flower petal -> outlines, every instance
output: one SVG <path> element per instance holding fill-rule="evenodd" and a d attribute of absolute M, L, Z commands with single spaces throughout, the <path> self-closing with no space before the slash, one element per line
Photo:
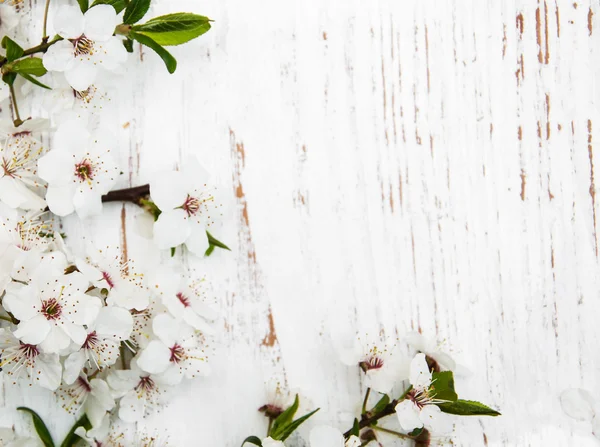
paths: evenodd
<path fill-rule="evenodd" d="M 405 400 L 396 405 L 395 410 L 398 420 L 403 430 L 410 432 L 416 428 L 420 428 L 423 427 L 423 423 L 420 418 L 420 411 L 418 407 L 411 400 Z"/>
<path fill-rule="evenodd" d="M 159 248 L 166 249 L 179 246 L 188 238 L 191 232 L 191 228 L 188 224 L 188 220 L 187 213 L 182 209 L 176 209 L 174 210 L 164 211 L 159 217 L 154 226 L 154 241 Z"/>
<path fill-rule="evenodd" d="M 167 314 L 160 314 L 155 317 L 152 324 L 153 332 L 166 346 L 172 346 L 177 342 L 180 331 L 181 324 Z"/>
<path fill-rule="evenodd" d="M 102 194 L 89 186 L 84 184 L 77 188 L 76 188 L 73 200 L 73 204 L 78 216 L 82 219 L 92 216 L 100 215 L 102 211 L 102 202 L 101 200 Z"/>
<path fill-rule="evenodd" d="M 75 59 L 72 65 L 64 72 L 66 80 L 70 84 L 72 88 L 78 91 L 84 91 L 92 84 L 93 84 L 96 78 L 98 69 L 94 63 L 80 57 Z"/>
<path fill-rule="evenodd" d="M 53 150 L 54 151 L 60 150 L 67 151 L 71 157 L 73 153 L 77 154 L 86 153 L 90 139 L 90 134 L 79 122 L 74 119 L 63 122 L 55 132 Z M 73 175 L 75 163 L 71 159 L 69 164 L 74 167 L 71 173 Z"/>
<path fill-rule="evenodd" d="M 72 213 L 74 210 L 73 199 L 75 191 L 72 185 L 66 185 L 64 186 L 49 186 L 46 195 L 46 201 L 50 210 L 55 214 L 59 216 L 65 216 Z"/>
<path fill-rule="evenodd" d="M 37 371 L 34 372 L 36 383 L 42 387 L 51 390 L 55 390 L 59 387 L 61 380 L 62 367 L 58 359 L 58 355 L 54 354 L 42 354 L 37 357 L 36 365 Z"/>
<path fill-rule="evenodd" d="M 62 72 L 70 68 L 74 60 L 74 47 L 69 41 L 65 40 L 58 42 L 49 48 L 43 56 L 42 59 L 44 67 L 49 71 L 53 71 Z"/>
<path fill-rule="evenodd" d="M 166 370 L 170 363 L 171 350 L 166 345 L 159 341 L 153 339 L 144 350 L 143 349 L 137 361 L 138 366 L 145 371 L 152 374 L 162 373 Z"/>
<path fill-rule="evenodd" d="M 105 307 L 100 310 L 96 322 L 95 330 L 98 334 L 113 338 L 120 340 L 124 340 L 128 339 L 133 328 L 133 319 L 130 312 L 125 309 L 114 307 Z"/>
<path fill-rule="evenodd" d="M 120 402 L 119 413 L 119 418 L 126 422 L 133 423 L 143 419 L 145 412 L 145 398 L 137 396 L 137 391 L 133 390 L 124 395 Z"/>
<path fill-rule="evenodd" d="M 197 256 L 202 257 L 205 253 L 209 246 L 208 235 L 207 235 L 205 226 L 193 218 L 189 218 L 189 227 L 191 230 L 190 234 L 186 240 L 185 239 L 185 244 L 188 249 Z"/>
<path fill-rule="evenodd" d="M 101 4 L 90 8 L 83 16 L 84 20 L 83 31 L 86 37 L 94 41 L 98 41 L 102 42 L 107 40 L 112 37 L 119 22 L 115 9 L 110 5 L 105 5 Z"/>
<path fill-rule="evenodd" d="M 124 63 L 127 59 L 127 52 L 120 38 L 112 37 L 106 41 L 96 45 L 97 57 L 98 61 L 102 66 L 104 68 L 111 71 L 116 69 Z"/>
<path fill-rule="evenodd" d="M 48 321 L 41 315 L 38 315 L 26 321 L 21 321 L 14 332 L 14 336 L 18 338 L 25 343 L 35 345 L 40 344 L 45 339 L 46 339 L 52 328 Z"/>
<path fill-rule="evenodd" d="M 0 201 L 12 208 L 33 209 L 42 209 L 46 206 L 44 200 L 33 191 L 27 188 L 20 180 L 6 176 L 0 178 Z"/>
<path fill-rule="evenodd" d="M 53 23 L 55 32 L 65 39 L 74 39 L 78 38 L 83 34 L 84 28 L 84 17 L 79 7 L 75 6 L 65 5 L 58 8 L 55 14 Z"/>
<path fill-rule="evenodd" d="M 420 419 L 429 430 L 436 435 L 444 435 L 452 432 L 453 426 L 453 422 L 451 418 L 448 414 L 442 412 L 438 406 L 434 405 L 426 405 L 421 410 L 420 415 Z"/>
<path fill-rule="evenodd" d="M 79 350 L 69 355 L 64 362 L 64 367 L 63 380 L 65 384 L 69 385 L 75 382 L 85 364 L 86 360 L 85 352 L 83 350 Z"/>
<path fill-rule="evenodd" d="M 164 212 L 182 206 L 185 202 L 190 188 L 185 178 L 181 172 L 175 171 L 171 171 L 158 174 L 150 183 L 150 194 L 153 201 L 160 210 Z"/>
<path fill-rule="evenodd" d="M 58 186 L 72 183 L 74 175 L 74 164 L 71 156 L 66 151 L 52 150 L 38 160 L 38 175 L 52 186 Z"/>
<path fill-rule="evenodd" d="M 427 363 L 425 354 L 421 353 L 415 355 L 415 356 L 411 362 L 410 369 L 410 376 L 409 380 L 415 389 L 427 389 L 431 384 L 432 379 L 432 375 L 430 371 Z"/>

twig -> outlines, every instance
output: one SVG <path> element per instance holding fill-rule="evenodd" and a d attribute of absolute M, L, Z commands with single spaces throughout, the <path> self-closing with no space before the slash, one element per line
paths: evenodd
<path fill-rule="evenodd" d="M 150 193 L 150 188 L 148 184 L 142 186 L 112 191 L 101 197 L 103 203 L 119 201 L 122 202 L 129 202 L 133 203 L 137 205 L 141 205 L 140 200 L 149 195 Z"/>
<path fill-rule="evenodd" d="M 48 41 L 47 28 L 47 22 L 49 10 L 50 2 L 50 0 L 46 0 L 44 13 L 43 22 L 43 30 L 42 43 L 46 43 Z"/>
<path fill-rule="evenodd" d="M 23 122 L 20 117 L 20 116 L 17 103 L 16 96 L 13 84 L 9 84 L 11 85 L 9 87 L 11 96 L 11 100 L 13 107 L 15 116 L 14 123 L 15 127 L 19 127 Z"/>

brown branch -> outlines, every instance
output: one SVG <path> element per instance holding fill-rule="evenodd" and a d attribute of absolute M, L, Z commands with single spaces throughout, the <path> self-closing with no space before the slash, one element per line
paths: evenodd
<path fill-rule="evenodd" d="M 150 188 L 148 184 L 141 186 L 130 188 L 112 191 L 102 196 L 102 202 L 106 203 L 109 202 L 129 202 L 133 203 L 137 205 L 141 205 L 140 200 L 150 195 Z"/>

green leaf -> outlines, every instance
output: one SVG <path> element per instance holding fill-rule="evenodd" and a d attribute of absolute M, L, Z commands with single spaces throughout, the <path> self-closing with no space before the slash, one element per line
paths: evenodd
<path fill-rule="evenodd" d="M 226 250 L 231 251 L 230 248 L 220 241 L 215 238 L 207 231 L 206 231 L 209 242 L 210 245 L 218 247 Z"/>
<path fill-rule="evenodd" d="M 452 371 L 444 371 L 440 372 L 434 372 L 432 375 L 432 385 L 431 385 L 434 390 L 434 396 L 436 400 L 450 401 L 452 402 L 457 400 L 458 398 L 454 388 L 454 382 L 453 375 Z"/>
<path fill-rule="evenodd" d="M 176 252 L 176 247 L 171 247 L 170 249 L 170 253 L 171 257 L 175 257 L 174 256 Z"/>
<path fill-rule="evenodd" d="M 277 434 L 277 438 L 275 435 L 271 435 L 273 439 L 284 441 L 304 422 L 318 411 L 319 411 L 319 407 L 317 409 L 295 420 L 284 428 L 283 428 L 282 432 Z"/>
<path fill-rule="evenodd" d="M 75 433 L 76 429 L 83 426 L 87 430 L 91 430 L 92 426 L 87 416 L 84 414 L 73 426 L 63 441 L 60 447 L 71 447 L 75 445 L 81 438 Z"/>
<path fill-rule="evenodd" d="M 296 395 L 293 404 L 284 411 L 277 417 L 273 423 L 270 431 L 268 434 L 276 440 L 275 435 L 283 430 L 287 425 L 291 423 L 295 414 L 298 409 L 299 405 L 299 398 L 297 394 Z"/>
<path fill-rule="evenodd" d="M 45 447 L 55 447 L 54 443 L 50 434 L 45 424 L 38 414 L 34 411 L 26 407 L 18 407 L 17 410 L 24 411 L 32 415 L 33 422 L 34 426 L 38 435 L 40 439 L 43 443 Z"/>
<path fill-rule="evenodd" d="M 19 58 L 23 55 L 24 49 L 11 39 L 5 35 L 1 42 L 2 47 L 6 50 L 6 57 L 9 62 L 11 62 Z"/>
<path fill-rule="evenodd" d="M 423 433 L 424 429 L 423 427 L 419 428 L 415 428 L 411 433 L 410 431 L 409 436 L 417 438 L 415 437 L 417 437 Z"/>
<path fill-rule="evenodd" d="M 117 14 L 124 10 L 127 6 L 127 2 L 124 0 L 96 0 L 92 5 L 92 7 L 102 4 L 107 4 L 113 6 L 117 13 Z"/>
<path fill-rule="evenodd" d="M 33 77 L 25 73 L 20 73 L 20 77 L 21 76 L 30 82 L 40 87 L 51 90 L 52 89 L 48 86 L 42 83 Z"/>
<path fill-rule="evenodd" d="M 360 435 L 360 427 L 359 422 L 357 418 L 355 418 L 353 424 L 353 426 L 350 432 L 351 435 L 359 437 Z"/>
<path fill-rule="evenodd" d="M 204 255 L 207 257 L 211 255 L 213 252 L 215 248 L 215 246 L 210 244 Z"/>
<path fill-rule="evenodd" d="M 156 52 L 160 56 L 164 62 L 169 72 L 170 73 L 174 73 L 177 67 L 177 62 L 175 58 L 166 50 L 159 44 L 151 38 L 143 34 L 131 31 L 129 37 L 150 48 Z"/>
<path fill-rule="evenodd" d="M 175 13 L 154 18 L 143 24 L 135 26 L 131 29 L 137 33 L 141 33 L 149 37 L 160 45 L 179 45 L 187 42 L 207 32 L 211 27 L 209 18 L 191 13 Z"/>
<path fill-rule="evenodd" d="M 149 9 L 150 5 L 150 0 L 131 0 L 127 6 L 123 18 L 123 23 L 128 24 L 133 24 L 137 22 L 142 19 Z"/>
<path fill-rule="evenodd" d="M 373 408 L 373 409 L 369 412 L 373 414 L 377 414 L 379 413 L 390 403 L 390 399 L 388 395 L 383 395 L 381 398 Z"/>
<path fill-rule="evenodd" d="M 479 402 L 474 401 L 462 400 L 459 399 L 455 401 L 438 405 L 442 412 L 464 416 L 499 416 L 501 413 Z"/>
<path fill-rule="evenodd" d="M 2 75 L 2 80 L 7 84 L 10 86 L 12 86 L 13 85 L 17 75 L 15 74 L 17 73 L 6 73 Z"/>
<path fill-rule="evenodd" d="M 77 0 L 78 3 L 80 7 L 82 13 L 84 13 L 88 10 L 89 6 L 89 0 Z"/>
<path fill-rule="evenodd" d="M 127 39 L 123 39 L 123 44 L 125 48 L 128 53 L 133 53 L 134 49 L 133 48 L 133 40 L 126 38 Z"/>
<path fill-rule="evenodd" d="M 21 74 L 23 73 L 38 76 L 42 76 L 48 72 L 43 65 L 42 59 L 35 57 L 31 57 L 14 62 L 10 67 L 11 71 Z"/>
<path fill-rule="evenodd" d="M 262 444 L 261 439 L 255 436 L 248 436 L 243 442 L 241 446 L 243 447 L 245 443 L 251 443 L 260 447 L 262 447 Z"/>

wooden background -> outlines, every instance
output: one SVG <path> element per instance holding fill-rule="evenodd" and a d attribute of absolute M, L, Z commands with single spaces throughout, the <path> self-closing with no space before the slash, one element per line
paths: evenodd
<path fill-rule="evenodd" d="M 451 442 L 459 446 L 543 446 L 594 445 L 589 426 L 575 424 L 563 414 L 557 397 L 565 387 L 585 387 L 600 399 L 600 342 L 598 316 L 600 203 L 595 202 L 600 162 L 600 117 L 594 103 L 598 97 L 600 14 L 597 1 L 555 1 L 261 0 L 157 0 L 152 15 L 188 10 L 214 18 L 214 29 L 194 43 L 172 49 L 180 64 L 176 74 L 169 76 L 157 56 L 146 51 L 130 58 L 127 72 L 112 90 L 111 114 L 103 119 L 120 135 L 124 173 L 121 186 L 143 184 L 159 169 L 176 165 L 188 154 L 198 155 L 220 185 L 226 212 L 214 234 L 232 247 L 233 252 L 218 251 L 206 261 L 183 258 L 195 271 L 210 273 L 222 317 L 211 377 L 176 388 L 166 409 L 145 424 L 151 432 L 170 433 L 170 446 L 238 446 L 247 434 L 265 435 L 266 423 L 255 410 L 265 402 L 270 379 L 299 392 L 321 410 L 314 421 L 349 429 L 349 416 L 358 411 L 363 392 L 358 369 L 347 368 L 338 361 L 329 336 L 332 321 L 345 320 L 360 333 L 380 333 L 401 339 L 405 332 L 417 329 L 441 342 L 473 374 L 456 380 L 460 397 L 481 400 L 502 411 L 500 418 L 458 420 Z M 135 206 L 108 205 L 102 216 L 82 224 L 72 217 L 63 221 L 73 243 L 82 235 L 126 249 L 129 257 L 146 260 L 158 254 L 134 233 Z M 23 426 L 25 419 L 13 412 L 17 404 L 36 405 L 58 435 L 72 422 L 45 392 L 7 387 L 2 398 L 4 420 Z M 30 16 L 40 18 L 40 3 Z"/>

